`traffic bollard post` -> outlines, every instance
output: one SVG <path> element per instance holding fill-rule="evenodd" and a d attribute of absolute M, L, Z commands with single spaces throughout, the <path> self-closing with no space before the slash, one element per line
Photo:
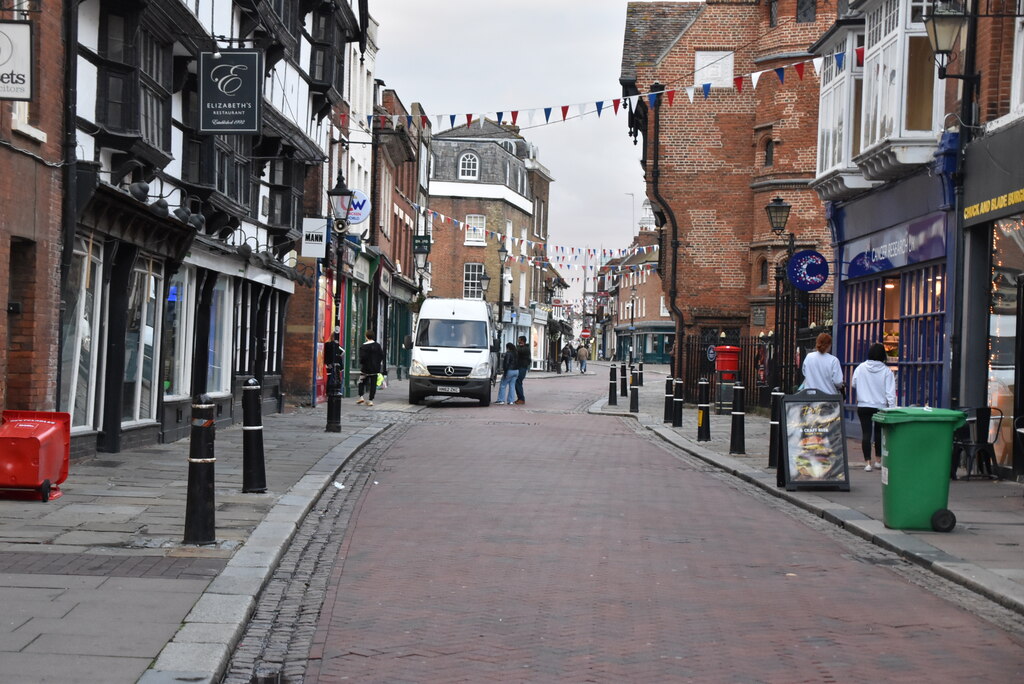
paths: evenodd
<path fill-rule="evenodd" d="M 215 472 L 215 406 L 207 394 L 193 400 L 188 465 L 188 474 L 183 544 L 215 544 L 215 502 L 214 498 Z"/>
<path fill-rule="evenodd" d="M 631 375 L 630 400 L 630 406 L 629 411 L 632 413 L 639 413 L 639 386 L 637 382 L 637 374 L 635 370 Z"/>
<path fill-rule="evenodd" d="M 638 383 L 640 387 L 644 386 L 644 365 L 642 360 L 638 364 Z"/>
<path fill-rule="evenodd" d="M 698 383 L 698 412 L 697 441 L 711 441 L 710 430 L 710 384 L 706 378 L 701 378 Z"/>
<path fill-rule="evenodd" d="M 608 404 L 610 406 L 617 406 L 617 377 L 616 379 L 617 371 L 617 367 L 615 363 L 612 363 L 610 367 L 610 374 Z"/>
<path fill-rule="evenodd" d="M 627 387 L 627 371 L 626 364 L 622 363 L 620 366 L 620 394 L 623 398 L 628 396 Z"/>
<path fill-rule="evenodd" d="M 672 427 L 682 427 L 683 403 L 684 403 L 683 390 L 683 382 L 681 378 L 674 378 L 674 393 L 673 404 Z"/>
<path fill-rule="evenodd" d="M 733 388 L 733 395 L 732 418 L 730 442 L 730 454 L 745 454 L 744 421 L 745 421 L 744 402 L 745 388 L 740 384 L 735 384 Z"/>
<path fill-rule="evenodd" d="M 667 377 L 665 383 L 664 407 L 663 416 L 663 422 L 668 423 L 672 422 L 673 408 L 673 377 Z"/>
<path fill-rule="evenodd" d="M 256 378 L 250 378 L 243 387 L 242 405 L 243 413 L 243 493 L 262 493 L 266 491 L 266 483 L 262 419 L 261 418 L 261 387 Z"/>
<path fill-rule="evenodd" d="M 778 467 L 779 461 L 780 437 L 779 430 L 781 415 L 781 401 L 783 394 L 778 387 L 775 387 L 771 393 L 769 435 L 768 468 L 774 468 Z"/>

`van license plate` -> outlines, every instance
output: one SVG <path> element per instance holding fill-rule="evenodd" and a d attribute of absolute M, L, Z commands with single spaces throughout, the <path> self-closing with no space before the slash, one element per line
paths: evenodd
<path fill-rule="evenodd" d="M 461 389 L 457 386 L 438 386 L 437 389 L 439 392 L 448 393 L 459 393 Z"/>

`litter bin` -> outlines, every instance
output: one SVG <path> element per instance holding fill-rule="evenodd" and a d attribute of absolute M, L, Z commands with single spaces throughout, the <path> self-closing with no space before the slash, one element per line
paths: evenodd
<path fill-rule="evenodd" d="M 948 500 L 953 431 L 965 423 L 964 412 L 945 409 L 909 407 L 881 410 L 872 419 L 882 425 L 882 487 L 883 523 L 891 529 L 912 529 L 948 532 L 955 528 L 956 518 L 947 508 Z"/>
<path fill-rule="evenodd" d="M 37 496 L 44 502 L 57 498 L 61 495 L 58 485 L 67 479 L 69 466 L 70 440 L 70 417 L 69 413 L 32 411 L 4 410 L 0 427 L 0 489 L 13 490 L 9 493 Z"/>

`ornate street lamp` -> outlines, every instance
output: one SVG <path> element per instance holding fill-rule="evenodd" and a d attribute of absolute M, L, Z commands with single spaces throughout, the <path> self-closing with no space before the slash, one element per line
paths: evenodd
<path fill-rule="evenodd" d="M 939 1 L 934 3 L 930 13 L 925 16 L 923 20 L 928 38 L 938 66 L 938 75 L 939 79 L 952 78 L 967 80 L 972 80 L 977 77 L 976 73 L 955 75 L 946 73 L 946 69 L 953 51 L 959 44 L 960 34 L 968 19 L 967 10 L 957 2 Z"/>
<path fill-rule="evenodd" d="M 486 301 L 486 296 L 489 286 L 491 278 L 486 272 L 485 269 L 481 274 L 479 279 L 481 288 L 481 299 Z"/>
<path fill-rule="evenodd" d="M 328 399 L 326 432 L 341 432 L 341 402 L 343 391 L 342 366 L 344 350 L 340 345 L 342 284 L 341 285 L 342 242 L 340 237 L 347 227 L 348 212 L 353 192 L 346 185 L 343 175 L 339 170 L 335 187 L 326 192 L 333 219 L 334 230 L 331 236 L 334 251 L 335 305 L 334 336 L 325 346 L 324 359 L 328 374 L 327 379 L 327 387 Z"/>

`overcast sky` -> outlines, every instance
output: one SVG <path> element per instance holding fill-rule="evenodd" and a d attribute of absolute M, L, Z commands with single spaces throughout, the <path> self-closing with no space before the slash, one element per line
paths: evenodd
<path fill-rule="evenodd" d="M 542 111 L 535 118 L 533 129 L 520 113 L 521 134 L 539 147 L 539 159 L 555 178 L 550 190 L 549 245 L 617 249 L 629 246 L 645 197 L 639 149 L 627 135 L 626 116 L 620 111 L 616 117 L 611 110 L 611 100 L 620 97 L 619 77 L 627 0 L 516 0 L 508 3 L 483 0 L 370 0 L 370 14 L 380 23 L 376 75 L 395 91 L 406 106 L 420 101 L 436 127 L 436 114 L 475 114 L 552 107 L 551 124 L 545 125 Z M 594 113 L 577 119 L 576 104 L 587 103 L 589 112 L 597 100 L 604 100 L 608 108 L 599 119 Z M 570 105 L 569 120 L 562 122 L 560 107 Z M 567 279 L 581 275 L 575 271 L 562 273 Z"/>

